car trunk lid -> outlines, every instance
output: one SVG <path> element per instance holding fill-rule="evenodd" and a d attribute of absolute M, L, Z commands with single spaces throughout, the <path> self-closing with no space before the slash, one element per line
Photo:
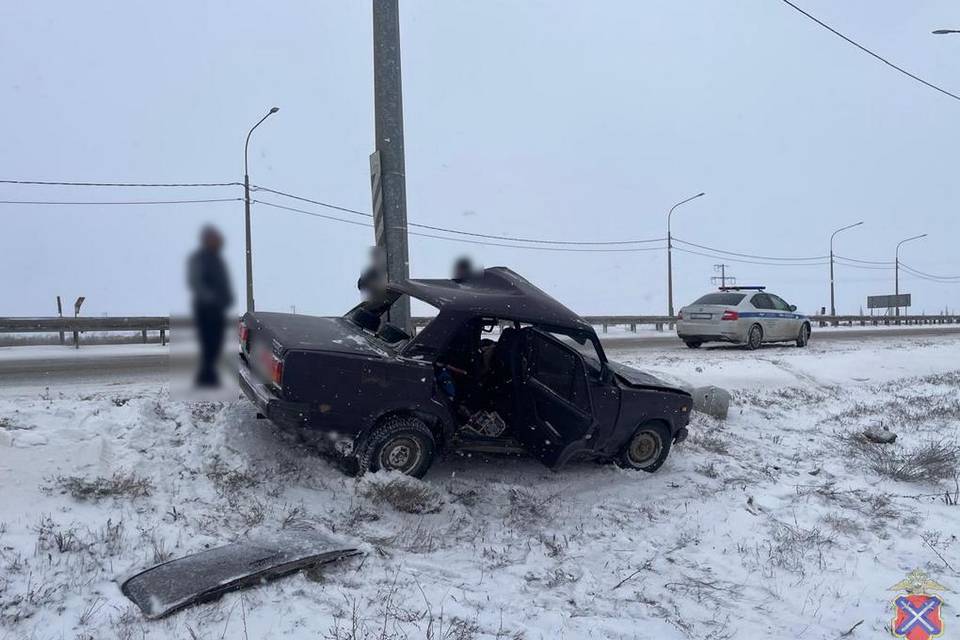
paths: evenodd
<path fill-rule="evenodd" d="M 379 344 L 376 339 L 348 321 L 338 317 L 322 317 L 294 314 L 267 312 L 255 312 L 244 316 L 244 322 L 247 327 L 248 337 L 245 351 L 249 353 L 257 345 L 270 349 L 275 355 L 282 356 L 287 350 L 314 351 L 321 351 L 357 355 L 387 357 L 389 353 L 386 346 Z"/>

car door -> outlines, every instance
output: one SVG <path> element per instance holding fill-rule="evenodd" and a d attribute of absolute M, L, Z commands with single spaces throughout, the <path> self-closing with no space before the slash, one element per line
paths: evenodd
<path fill-rule="evenodd" d="M 781 298 L 773 294 L 768 294 L 780 318 L 777 320 L 780 324 L 780 339 L 789 339 L 795 337 L 799 334 L 800 326 L 799 316 L 789 304 Z"/>
<path fill-rule="evenodd" d="M 754 295 L 751 299 L 751 303 L 757 311 L 750 316 L 763 328 L 763 333 L 764 341 L 768 341 L 780 339 L 780 335 L 783 330 L 778 321 L 778 315 L 775 311 L 773 302 L 769 295 L 761 292 Z"/>
<path fill-rule="evenodd" d="M 574 349 L 545 333 L 531 327 L 522 330 L 520 373 L 514 381 L 517 386 L 515 395 L 516 409 L 511 426 L 515 438 L 534 456 L 551 468 L 566 461 L 573 453 L 588 446 L 595 425 L 585 364 L 581 355 Z"/>

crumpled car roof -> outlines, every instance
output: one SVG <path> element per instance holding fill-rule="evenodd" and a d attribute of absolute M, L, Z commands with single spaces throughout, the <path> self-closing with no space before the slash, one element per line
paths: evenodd
<path fill-rule="evenodd" d="M 388 284 L 388 289 L 420 299 L 443 311 L 453 311 L 516 320 L 528 323 L 580 330 L 592 330 L 591 326 L 578 315 L 513 271 L 505 267 L 490 267 L 478 274 L 462 280 L 442 279 L 412 279 Z"/>

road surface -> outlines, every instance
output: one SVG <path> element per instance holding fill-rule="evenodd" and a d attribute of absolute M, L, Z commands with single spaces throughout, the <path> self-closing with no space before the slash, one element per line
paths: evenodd
<path fill-rule="evenodd" d="M 79 349 L 43 347 L 47 350 L 39 352 L 31 347 L 0 347 L 0 388 L 32 387 L 40 391 L 47 387 L 54 388 L 59 385 L 88 384 L 108 385 L 114 383 L 169 381 L 171 374 L 170 357 L 167 349 L 158 345 L 143 345 L 133 350 L 127 345 L 97 345 Z M 837 329 L 817 332 L 815 328 L 812 341 L 829 342 L 876 340 L 905 337 L 927 337 L 960 336 L 960 326 L 946 325 L 941 327 L 898 327 L 878 329 Z M 661 351 L 688 350 L 671 331 L 660 335 L 637 335 L 623 334 L 611 336 L 599 335 L 607 350 L 636 350 L 653 349 Z M 737 347 L 719 344 L 715 346 L 706 345 L 702 348 L 736 349 Z M 189 371 L 189 366 L 182 370 L 185 376 Z"/>

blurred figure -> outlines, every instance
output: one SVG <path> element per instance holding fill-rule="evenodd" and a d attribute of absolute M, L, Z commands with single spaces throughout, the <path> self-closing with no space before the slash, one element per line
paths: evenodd
<path fill-rule="evenodd" d="M 194 384 L 199 387 L 219 387 L 219 376 L 216 370 L 216 364 L 222 350 L 226 319 L 226 312 L 234 300 L 226 265 L 221 255 L 223 236 L 215 227 L 207 225 L 201 230 L 200 246 L 190 257 L 188 263 L 188 284 L 193 296 L 193 310 L 195 327 L 200 343 L 200 361 Z"/>
<path fill-rule="evenodd" d="M 471 259 L 467 256 L 462 256 L 454 262 L 453 266 L 452 279 L 459 282 L 481 275 L 479 271 L 474 265 Z"/>
<path fill-rule="evenodd" d="M 370 254 L 370 263 L 362 273 L 357 283 L 358 289 L 364 294 L 365 298 L 369 300 L 385 289 L 387 283 L 386 256 L 384 251 L 378 247 L 371 247 Z"/>

